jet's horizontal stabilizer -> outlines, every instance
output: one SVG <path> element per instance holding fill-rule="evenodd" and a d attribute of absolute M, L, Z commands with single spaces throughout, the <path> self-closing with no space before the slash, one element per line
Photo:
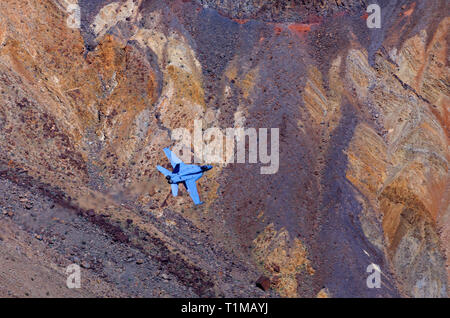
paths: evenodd
<path fill-rule="evenodd" d="M 167 176 L 171 174 L 171 172 L 163 167 L 158 165 L 157 168 L 164 176 Z"/>
<path fill-rule="evenodd" d="M 177 196 L 178 192 L 178 184 L 171 184 L 171 187 L 173 196 Z"/>

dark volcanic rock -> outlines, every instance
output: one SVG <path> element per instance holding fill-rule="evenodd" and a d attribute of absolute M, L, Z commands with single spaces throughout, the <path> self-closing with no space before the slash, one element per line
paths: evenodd
<path fill-rule="evenodd" d="M 270 286 L 270 280 L 269 278 L 265 276 L 261 276 L 256 282 L 255 284 L 256 286 L 264 291 L 265 291 L 269 290 Z"/>

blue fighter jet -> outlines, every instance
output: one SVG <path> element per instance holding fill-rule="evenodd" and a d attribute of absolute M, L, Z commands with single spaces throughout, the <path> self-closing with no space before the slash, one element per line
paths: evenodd
<path fill-rule="evenodd" d="M 188 165 L 184 163 L 168 148 L 164 148 L 164 151 L 170 162 L 174 170 L 171 172 L 163 167 L 158 165 L 157 168 L 166 178 L 168 182 L 171 186 L 173 196 L 178 196 L 178 186 L 181 182 L 183 184 L 189 193 L 193 201 L 196 205 L 203 204 L 200 200 L 197 188 L 196 181 L 202 177 L 205 171 L 212 169 L 212 165 L 205 165 L 201 166 L 193 165 Z"/>

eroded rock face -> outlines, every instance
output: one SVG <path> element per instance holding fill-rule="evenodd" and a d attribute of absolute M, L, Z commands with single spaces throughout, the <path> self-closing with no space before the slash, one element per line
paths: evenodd
<path fill-rule="evenodd" d="M 204 7 L 215 9 L 227 16 L 238 19 L 262 19 L 268 22 L 299 22 L 315 16 L 326 16 L 335 14 L 344 10 L 348 12 L 357 13 L 363 11 L 367 6 L 367 1 L 361 0 L 334 0 L 330 1 L 312 0 L 284 0 L 280 1 L 260 0 L 248 0 L 240 1 L 224 0 L 220 1 L 212 0 L 194 0 Z"/>
<path fill-rule="evenodd" d="M 0 181 L 11 182 L 82 217 L 125 248 L 135 249 L 176 282 L 158 285 L 159 294 L 146 294 L 144 287 L 130 287 L 111 271 L 95 267 L 92 274 L 109 282 L 117 280 L 118 295 L 259 296 L 264 293 L 253 285 L 262 274 L 271 280 L 270 295 L 288 297 L 378 297 L 447 297 L 450 222 L 448 171 L 448 117 L 449 93 L 448 50 L 449 9 L 447 1 L 418 1 L 380 2 L 382 10 L 382 29 L 367 29 L 366 1 L 161 1 L 138 0 L 116 1 L 39 0 L 25 3 L 9 0 L 0 2 Z M 214 127 L 280 128 L 280 165 L 277 174 L 261 175 L 259 163 L 217 165 L 198 183 L 204 206 L 194 208 L 186 192 L 173 199 L 164 179 L 154 167 L 166 161 L 161 148 L 175 144 L 170 135 L 177 127 L 194 131 L 194 120 L 201 120 L 204 129 Z M 366 284 L 368 266 L 373 263 L 382 269 L 382 289 L 369 289 Z M 65 229 L 34 220 L 28 231 L 42 228 L 42 235 L 64 237 Z M 54 253 L 66 255 L 68 245 L 52 243 Z M 0 199 L 0 207 L 11 212 L 16 208 L 12 202 Z M 49 213 L 35 203 L 33 213 Z M 114 260 L 111 266 L 124 267 L 120 260 Z M 24 220 L 12 217 L 13 223 L 22 224 Z M 101 249 L 93 245 L 90 254 Z"/>

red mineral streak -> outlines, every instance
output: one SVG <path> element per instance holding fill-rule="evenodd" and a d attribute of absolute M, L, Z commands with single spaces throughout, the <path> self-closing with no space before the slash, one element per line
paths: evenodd
<path fill-rule="evenodd" d="M 275 24 L 274 29 L 276 35 L 282 34 L 281 33 L 283 29 L 282 26 L 278 25 L 276 25 Z"/>
<path fill-rule="evenodd" d="M 233 19 L 233 21 L 237 22 L 237 23 L 242 25 L 243 24 L 244 24 L 250 21 L 250 19 Z"/>
<path fill-rule="evenodd" d="M 334 17 L 341 17 L 345 15 L 347 13 L 344 11 L 339 11 L 341 12 L 336 12 L 338 13 L 334 14 Z"/>
<path fill-rule="evenodd" d="M 311 27 L 315 25 L 317 25 L 320 23 L 302 24 L 295 23 L 288 26 L 288 29 L 295 34 L 300 37 L 302 37 L 308 33 L 310 30 L 311 32 Z"/>
<path fill-rule="evenodd" d="M 294 32 L 309 32 L 311 29 L 311 24 L 293 24 L 288 26 L 289 29 Z"/>
<path fill-rule="evenodd" d="M 410 15 L 414 12 L 416 5 L 416 3 L 413 3 L 410 8 L 403 13 L 403 16 L 407 17 L 412 16 Z"/>

